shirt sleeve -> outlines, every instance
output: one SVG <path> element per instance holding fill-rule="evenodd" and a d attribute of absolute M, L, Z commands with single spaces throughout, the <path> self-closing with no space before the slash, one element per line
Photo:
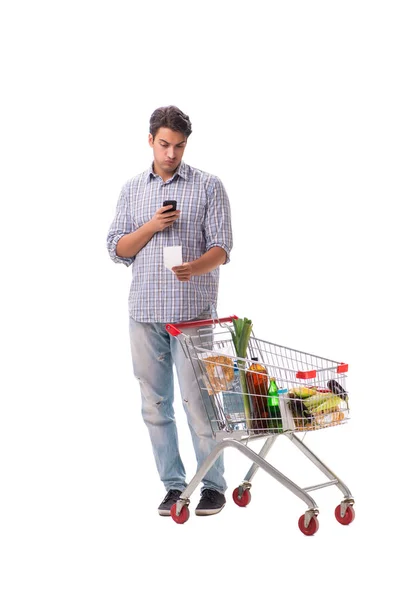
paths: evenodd
<path fill-rule="evenodd" d="M 109 229 L 107 240 L 107 248 L 111 259 L 117 263 L 122 263 L 129 267 L 133 262 L 136 257 L 125 258 L 121 257 L 116 254 L 116 249 L 118 242 L 123 236 L 136 230 L 135 226 L 132 219 L 132 213 L 130 205 L 128 193 L 127 192 L 126 185 L 122 188 L 116 208 L 116 213 L 113 221 Z"/>
<path fill-rule="evenodd" d="M 233 241 L 231 223 L 231 214 L 228 196 L 222 183 L 217 177 L 213 177 L 211 180 L 207 190 L 207 196 L 208 200 L 204 224 L 204 229 L 206 244 L 206 251 L 217 246 L 223 248 L 227 254 L 225 264 L 230 261 L 230 252 L 233 245 Z"/>

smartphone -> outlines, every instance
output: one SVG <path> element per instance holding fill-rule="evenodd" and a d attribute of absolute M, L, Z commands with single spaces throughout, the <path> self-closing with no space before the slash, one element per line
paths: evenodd
<path fill-rule="evenodd" d="M 164 213 L 173 212 L 171 211 L 176 211 L 177 202 L 174 200 L 167 200 L 163 202 L 163 206 L 173 205 L 171 206 L 173 207 L 166 211 L 164 211 Z"/>

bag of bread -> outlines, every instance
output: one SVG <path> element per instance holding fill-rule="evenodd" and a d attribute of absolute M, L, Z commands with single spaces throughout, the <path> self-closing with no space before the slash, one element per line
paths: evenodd
<path fill-rule="evenodd" d="M 233 380 L 234 376 L 233 360 L 229 357 L 221 355 L 213 355 L 203 359 L 206 370 L 205 381 L 207 390 L 210 395 L 216 394 L 221 391 L 228 391 Z"/>

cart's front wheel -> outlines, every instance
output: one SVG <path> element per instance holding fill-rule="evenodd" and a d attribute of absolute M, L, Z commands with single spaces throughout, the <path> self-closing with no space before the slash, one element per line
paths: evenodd
<path fill-rule="evenodd" d="M 308 527 L 305 526 L 305 515 L 303 515 L 299 518 L 298 525 L 302 533 L 308 536 L 312 536 L 313 535 L 318 531 L 319 527 L 319 523 L 317 517 L 318 516 L 312 516 L 309 523 Z"/>
<path fill-rule="evenodd" d="M 335 515 L 336 519 L 340 524 L 347 525 L 351 523 L 355 518 L 355 511 L 352 505 L 347 505 L 345 513 L 342 517 L 341 514 L 341 505 L 338 505 L 335 510 Z"/>
<path fill-rule="evenodd" d="M 250 490 L 246 489 L 244 489 L 241 498 L 239 495 L 239 488 L 236 488 L 233 492 L 232 496 L 234 501 L 238 506 L 243 507 L 247 506 L 250 503 L 251 499 L 251 495 Z"/>
<path fill-rule="evenodd" d="M 189 510 L 187 505 L 183 506 L 179 515 L 177 515 L 177 507 L 176 502 L 171 508 L 170 512 L 171 516 L 176 523 L 181 524 L 185 523 L 189 518 L 190 515 Z"/>

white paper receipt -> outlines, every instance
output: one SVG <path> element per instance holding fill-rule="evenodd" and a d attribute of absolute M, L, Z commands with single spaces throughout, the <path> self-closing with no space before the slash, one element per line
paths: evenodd
<path fill-rule="evenodd" d="M 165 267 L 171 270 L 173 266 L 174 267 L 182 265 L 182 246 L 166 246 L 163 248 L 164 254 L 164 263 Z"/>

